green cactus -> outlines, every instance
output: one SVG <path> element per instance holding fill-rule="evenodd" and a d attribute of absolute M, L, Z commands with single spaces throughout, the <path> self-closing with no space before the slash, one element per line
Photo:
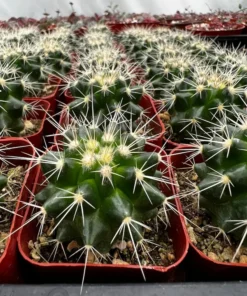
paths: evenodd
<path fill-rule="evenodd" d="M 61 28 L 52 34 L 48 34 L 42 35 L 36 45 L 37 47 L 37 51 L 36 55 L 40 59 L 41 65 L 49 65 L 50 70 L 48 72 L 49 75 L 53 74 L 57 76 L 62 75 L 67 75 L 71 69 L 72 65 L 71 60 L 71 50 L 70 46 L 68 42 L 69 38 L 70 30 L 63 28 Z"/>
<path fill-rule="evenodd" d="M 125 47 L 126 52 L 135 60 L 137 60 L 142 59 L 145 54 L 150 52 L 155 44 L 160 41 L 160 35 L 158 34 L 159 30 L 153 30 L 146 28 L 140 28 L 134 27 L 123 31 L 116 37 L 118 41 L 124 45 Z"/>
<path fill-rule="evenodd" d="M 93 23 L 88 25 L 88 32 L 91 33 L 101 33 L 105 34 L 112 35 L 110 30 L 109 29 L 107 25 L 100 23 Z"/>
<path fill-rule="evenodd" d="M 3 65 L 3 63 L 0 67 L 0 132 L 0 136 L 20 136 L 28 130 L 32 130 L 34 127 L 31 121 L 25 119 L 27 115 L 40 109 L 39 108 L 36 103 L 35 105 L 22 101 L 25 91 L 29 87 L 28 82 L 23 79 L 18 73 L 17 68 L 7 65 L 9 64 Z"/>
<path fill-rule="evenodd" d="M 245 85 L 241 82 L 241 78 L 233 72 L 232 77 L 224 77 L 223 75 L 219 75 L 216 71 L 208 71 L 204 77 L 197 73 L 193 79 L 183 78 L 174 83 L 174 90 L 168 95 L 166 95 L 165 104 L 171 115 L 171 124 L 173 132 L 178 135 L 180 141 L 184 141 L 189 138 L 189 133 L 194 133 L 198 135 L 206 133 L 210 127 L 226 114 L 231 117 L 231 107 L 238 112 L 245 112 L 246 98 Z"/>
<path fill-rule="evenodd" d="M 199 202 L 201 208 L 205 208 L 211 217 L 213 225 L 220 228 L 226 233 L 231 232 L 234 239 L 242 245 L 243 242 L 246 246 L 247 241 L 244 226 L 246 227 L 247 205 L 247 201 L 245 192 L 246 188 L 247 165 L 246 161 L 247 153 L 247 142 L 246 138 L 247 132 L 247 120 L 246 116 L 237 114 L 235 120 L 224 121 L 214 128 L 212 136 L 199 141 L 202 143 L 199 149 L 203 157 L 203 162 L 194 164 L 193 168 L 201 181 L 197 184 L 196 191 L 200 193 Z"/>
<path fill-rule="evenodd" d="M 107 115 L 112 112 L 117 111 L 121 112 L 126 110 L 125 117 L 130 118 L 134 121 L 139 118 L 143 109 L 139 104 L 140 101 L 143 95 L 149 94 L 153 93 L 149 82 L 140 82 L 135 79 L 135 66 L 124 61 L 115 60 L 106 62 L 102 59 L 104 55 L 98 58 L 96 54 L 96 56 L 87 57 L 90 59 L 89 64 L 83 63 L 84 70 L 78 70 L 74 77 L 69 78 L 65 89 L 69 89 L 75 100 L 68 105 L 68 108 L 71 115 L 78 118 L 83 114 L 87 114 L 91 120 L 90 114 L 92 114 L 96 117 Z M 97 63 L 93 62 L 97 59 Z M 109 57 L 105 56 L 106 60 Z"/>
<path fill-rule="evenodd" d="M 58 76 L 67 74 L 71 69 L 71 49 L 68 42 L 70 30 L 63 28 L 59 28 L 57 31 L 51 34 L 45 34 L 41 35 L 37 33 L 32 35 L 32 39 L 22 35 L 21 30 L 15 32 L 15 36 L 19 34 L 22 38 L 22 42 L 7 42 L 4 39 L 0 52 L 0 61 L 4 64 L 8 64 L 17 69 L 19 74 L 25 82 L 26 86 L 24 90 L 22 89 L 20 93 L 23 97 L 29 97 L 42 96 L 45 86 L 48 82 L 51 75 Z"/>
<path fill-rule="evenodd" d="M 112 120 L 106 120 L 101 129 L 95 123 L 82 122 L 75 128 L 71 127 L 64 133 L 63 150 L 57 151 L 48 151 L 37 160 L 41 165 L 42 171 L 48 181 L 48 185 L 35 196 L 35 200 L 42 205 L 40 213 L 46 216 L 53 217 L 56 224 L 52 232 L 56 231 L 56 239 L 61 242 L 68 242 L 73 239 L 84 245 L 86 249 L 93 249 L 105 255 L 117 239 L 131 239 L 134 244 L 142 238 L 143 231 L 146 227 L 144 221 L 157 216 L 159 208 L 167 197 L 158 190 L 158 182 L 164 183 L 168 182 L 158 169 L 158 165 L 163 161 L 159 153 L 144 152 L 145 136 L 139 137 L 134 133 L 121 132 L 118 128 L 118 120 L 115 116 Z"/>
<path fill-rule="evenodd" d="M 18 46 L 19 45 L 26 42 L 27 41 L 31 43 L 34 41 L 39 33 L 38 28 L 33 26 L 29 26 L 31 27 L 15 28 L 11 29 L 1 29 L 0 33 L 1 39 L 0 43 L 2 44 L 0 45 L 6 46 L 6 44 L 10 44 Z"/>
<path fill-rule="evenodd" d="M 125 117 L 129 119 L 131 117 L 134 122 L 140 116 L 143 109 L 138 105 L 143 95 L 152 94 L 152 85 L 148 82 L 141 82 L 137 75 L 137 68 L 136 64 L 132 63 L 126 58 L 126 54 L 116 47 L 111 33 L 108 29 L 100 33 L 101 25 L 89 27 L 88 32 L 83 36 L 79 54 L 76 63 L 75 69 L 72 77 L 62 77 L 66 83 L 63 90 L 69 90 L 72 95 L 75 99 L 68 107 L 70 114 L 77 118 L 86 113 L 91 121 L 90 113 L 97 117 L 103 117 L 117 110 L 125 111 Z"/>

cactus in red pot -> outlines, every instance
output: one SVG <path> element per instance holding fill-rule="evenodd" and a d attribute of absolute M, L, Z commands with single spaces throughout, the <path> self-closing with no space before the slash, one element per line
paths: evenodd
<path fill-rule="evenodd" d="M 76 129 L 69 129 L 64 135 L 64 148 L 61 152 L 49 151 L 39 158 L 43 172 L 49 181 L 48 186 L 36 195 L 35 200 L 41 203 L 44 215 L 56 218 L 56 224 L 53 230 L 57 235 L 57 239 L 68 242 L 73 236 L 85 245 L 83 249 L 87 252 L 91 249 L 106 254 L 117 239 L 127 237 L 132 240 L 134 244 L 143 237 L 143 231 L 145 227 L 145 221 L 157 215 L 159 206 L 164 202 L 166 197 L 157 189 L 158 182 L 166 182 L 157 168 L 162 159 L 158 153 L 144 152 L 145 136 L 139 137 L 127 132 L 122 133 L 117 127 L 119 119 L 114 118 L 113 120 L 105 120 L 101 129 L 95 124 L 80 123 Z"/>
<path fill-rule="evenodd" d="M 35 112 L 40 109 L 37 105 L 28 103 L 22 101 L 23 96 L 26 90 L 32 90 L 32 83 L 31 83 L 19 74 L 19 72 L 16 67 L 12 66 L 13 63 L 9 64 L 0 65 L 0 126 L 1 136 L 20 136 L 28 131 L 31 131 L 35 128 L 33 124 L 30 120 L 26 120 L 26 116 Z"/>
<path fill-rule="evenodd" d="M 197 195 L 199 207 L 205 209 L 211 219 L 212 226 L 217 227 L 224 235 L 231 234 L 233 239 L 239 244 L 231 261 L 234 261 L 242 245 L 246 245 L 247 240 L 246 237 L 247 233 L 246 216 L 247 201 L 245 192 L 246 158 L 246 150 L 247 145 L 246 141 L 247 121 L 246 115 L 242 115 L 237 113 L 234 119 L 225 118 L 223 121 L 218 123 L 206 136 L 197 138 L 197 142 L 199 146 L 196 154 L 202 153 L 203 161 L 199 163 L 194 163 L 193 168 L 199 178 L 199 182 L 193 190 L 193 194 Z"/>

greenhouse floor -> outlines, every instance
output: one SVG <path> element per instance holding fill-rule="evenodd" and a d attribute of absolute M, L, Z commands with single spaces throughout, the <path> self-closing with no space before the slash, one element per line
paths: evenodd
<path fill-rule="evenodd" d="M 235 296 L 246 295 L 247 286 L 247 282 L 222 282 L 218 283 L 173 283 L 163 284 L 159 283 L 155 284 L 117 284 L 101 285 L 103 284 L 95 285 L 85 284 L 81 295 L 94 296 L 111 296 L 120 295 L 128 296 L 149 295 L 156 296 L 160 295 L 167 296 L 217 296 L 221 295 L 228 296 Z M 0 295 L 3 296 L 44 296 L 76 296 L 80 294 L 80 285 L 47 285 L 42 285 L 0 285 Z"/>

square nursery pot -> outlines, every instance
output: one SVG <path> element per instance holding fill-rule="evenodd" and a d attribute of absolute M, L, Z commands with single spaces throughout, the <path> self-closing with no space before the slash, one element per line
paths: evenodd
<path fill-rule="evenodd" d="M 155 137 L 148 141 L 160 147 L 162 147 L 163 143 L 163 137 L 165 132 L 165 128 L 163 123 L 158 115 L 154 101 L 151 96 L 147 95 L 143 95 L 139 103 L 140 106 L 144 109 L 145 113 L 148 117 L 153 119 L 151 123 L 150 121 L 150 126 L 156 137 Z M 67 104 L 71 103 L 74 99 L 73 97 L 68 90 L 64 93 L 65 99 L 65 103 Z M 60 125 L 65 126 L 63 125 L 68 123 L 65 120 L 65 115 L 63 111 L 61 114 L 60 121 Z"/>
<path fill-rule="evenodd" d="M 29 240 L 35 240 L 37 236 L 37 221 L 34 221 L 20 230 L 18 240 L 18 247 L 24 262 L 25 269 L 26 281 L 41 282 L 80 282 L 85 265 L 82 263 L 40 263 L 30 259 L 28 244 Z M 172 227 L 168 228 L 169 237 L 172 239 L 176 258 L 177 259 L 175 263 L 167 267 L 157 266 L 143 266 L 143 268 L 147 281 L 164 281 L 172 281 L 184 279 L 184 273 L 181 264 L 187 253 L 188 249 L 188 238 L 185 233 L 186 230 L 180 216 L 171 211 L 169 216 Z M 124 265 L 102 264 L 87 264 L 86 277 L 86 282 L 143 282 L 143 278 L 140 269 L 138 265 Z M 39 192 L 43 187 L 39 185 L 45 179 L 39 167 L 38 175 L 37 174 L 33 191 L 35 193 Z M 162 186 L 160 189 L 168 196 L 173 194 L 171 186 Z M 146 148 L 147 151 L 155 151 L 159 152 L 160 148 L 147 145 Z M 30 217 L 31 211 L 31 206 L 26 211 L 23 223 Z M 167 158 L 166 153 L 162 150 L 162 156 L 165 161 Z M 171 171 L 167 170 L 166 176 L 171 178 Z M 58 147 L 54 145 L 50 149 L 57 151 Z M 160 170 L 165 170 L 165 165 L 161 164 Z M 175 200 L 175 205 L 178 209 L 178 200 Z"/>
<path fill-rule="evenodd" d="M 11 237 L 7 239 L 7 243 L 4 252 L 0 258 L 0 283 L 17 283 L 21 281 L 23 272 L 19 263 L 18 251 L 17 246 L 17 239 L 18 233 L 16 232 Z M 19 196 L 17 201 L 15 213 L 17 213 L 22 216 L 24 215 L 24 210 L 22 202 L 27 202 L 30 196 L 30 192 L 32 191 L 33 187 L 34 180 L 37 172 L 37 168 L 32 168 L 32 162 L 29 163 L 27 160 L 13 160 L 9 160 L 13 166 L 20 165 L 27 165 L 30 170 L 26 173 Z M 30 157 L 34 157 L 35 153 L 33 148 L 28 141 L 22 138 L 10 138 L 6 139 L 0 139 L 0 146 L 7 145 L 8 149 L 5 154 L 7 156 L 15 156 L 25 157 L 27 153 Z M 14 232 L 21 225 L 22 217 L 15 215 L 14 214 L 10 230 L 10 233 Z"/>
<path fill-rule="evenodd" d="M 163 142 L 164 148 L 167 154 L 168 154 L 174 149 L 180 145 L 181 145 L 181 144 L 174 142 L 170 140 L 165 137 L 163 137 Z"/>
<path fill-rule="evenodd" d="M 53 76 L 51 76 L 48 81 L 48 84 L 55 87 L 52 93 L 46 96 L 40 97 L 31 97 L 31 99 L 33 99 L 45 101 L 50 103 L 50 105 L 49 114 L 52 115 L 55 113 L 57 105 L 57 101 L 59 94 L 59 88 L 61 83 L 61 79 L 57 77 Z M 29 99 L 30 99 L 30 97 L 26 97 Z"/>
<path fill-rule="evenodd" d="M 188 273 L 188 280 L 211 281 L 220 281 L 231 280 L 229 281 L 238 280 L 247 280 L 247 264 L 233 263 L 223 263 L 209 258 L 194 245 L 191 241 L 186 230 L 187 240 L 188 238 L 190 246 L 188 255 L 186 259 L 186 266 Z M 194 146 L 182 144 L 173 149 L 171 153 L 168 157 L 168 162 L 175 168 L 181 168 L 186 167 L 185 162 L 188 157 L 192 152 L 183 151 L 190 148 Z M 194 159 L 196 163 L 200 163 L 204 160 L 201 155 L 199 155 Z M 173 186 L 174 194 L 179 194 L 179 186 Z M 180 208 L 181 212 L 183 212 L 181 204 L 180 203 Z M 184 220 L 181 221 L 184 223 Z"/>
<path fill-rule="evenodd" d="M 43 109 L 44 110 L 39 110 L 35 112 L 35 115 L 31 115 L 27 116 L 27 119 L 38 119 L 42 121 L 41 124 L 39 131 L 31 135 L 24 137 L 32 143 L 34 147 L 38 148 L 42 148 L 43 140 L 43 136 L 45 135 L 47 126 L 47 122 L 46 120 L 47 114 L 49 111 L 50 105 L 48 101 L 40 100 L 37 105 L 39 107 Z M 37 102 L 37 99 L 29 99 L 27 98 L 23 100 L 28 103 L 33 103 Z"/>

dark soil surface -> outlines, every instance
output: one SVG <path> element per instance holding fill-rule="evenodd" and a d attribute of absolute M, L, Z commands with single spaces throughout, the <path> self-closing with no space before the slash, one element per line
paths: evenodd
<path fill-rule="evenodd" d="M 0 168 L 0 174 L 8 176 L 9 181 L 7 187 L 3 188 L 0 194 L 0 197 L 3 196 L 2 201 L 0 201 L 0 258 L 5 251 L 6 241 L 7 240 L 1 241 L 8 236 L 11 227 L 13 216 L 13 212 L 15 211 L 16 205 L 22 185 L 24 180 L 25 174 L 25 168 L 21 166 L 18 166 L 14 168 L 11 168 L 3 164 Z"/>
<path fill-rule="evenodd" d="M 167 229 L 163 222 L 154 219 L 146 222 L 146 225 L 150 227 L 153 230 L 146 230 L 143 238 L 150 241 L 145 241 L 143 245 L 139 244 L 137 246 L 139 260 L 143 266 L 168 266 L 174 263 L 176 260 L 174 253 L 172 240 L 169 238 Z M 68 244 L 62 244 L 55 241 L 55 237 L 50 234 L 53 227 L 53 220 L 47 221 L 42 235 L 37 242 L 30 241 L 29 244 L 31 258 L 36 261 L 41 262 L 71 262 L 69 263 L 85 262 L 85 254 L 81 255 L 82 252 L 78 252 L 75 256 L 70 256 L 82 247 L 75 241 L 73 241 Z M 97 257 L 91 252 L 89 252 L 88 262 L 92 263 L 123 264 L 129 265 L 130 264 L 138 265 L 138 261 L 135 255 L 134 247 L 131 241 L 118 241 L 113 247 L 107 255 L 103 258 Z"/>

